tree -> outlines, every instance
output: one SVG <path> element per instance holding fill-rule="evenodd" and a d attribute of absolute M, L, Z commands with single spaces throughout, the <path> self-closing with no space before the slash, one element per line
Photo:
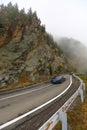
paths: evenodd
<path fill-rule="evenodd" d="M 54 43 L 53 36 L 51 34 L 47 33 L 47 44 L 50 45 L 54 45 Z"/>
<path fill-rule="evenodd" d="M 32 24 L 33 13 L 31 7 L 28 11 L 27 16 L 27 18 L 30 24 Z"/>
<path fill-rule="evenodd" d="M 11 23 L 13 21 L 14 21 L 17 16 L 19 12 L 18 7 L 18 5 L 16 4 L 13 6 L 11 2 L 10 3 L 9 2 L 7 6 L 4 6 L 3 3 L 0 7 L 0 22 L 3 22 L 1 23 L 8 21 Z"/>

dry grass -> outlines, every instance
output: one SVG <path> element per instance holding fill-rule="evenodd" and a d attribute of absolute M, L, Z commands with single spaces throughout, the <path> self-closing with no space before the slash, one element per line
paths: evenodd
<path fill-rule="evenodd" d="M 32 84 L 32 81 L 25 75 L 24 75 L 20 77 L 17 83 L 11 84 L 3 88 L 0 88 L 0 92 L 10 90 L 12 89 L 21 87 L 26 86 Z"/>
<path fill-rule="evenodd" d="M 31 81 L 29 77 L 28 76 L 24 74 L 25 75 L 22 75 L 19 79 L 17 83 L 11 84 L 3 88 L 0 88 L 0 92 L 11 90 L 17 88 L 21 88 L 25 86 L 27 87 L 27 86 L 39 83 L 43 82 L 47 80 L 49 80 L 50 77 L 44 76 L 40 76 L 40 78 L 35 82 Z"/>
<path fill-rule="evenodd" d="M 54 130 L 61 130 L 62 125 L 60 121 L 53 129 Z"/>
<path fill-rule="evenodd" d="M 68 123 L 71 128 L 71 130 L 87 130 L 87 97 L 86 95 L 84 103 L 81 103 L 81 101 L 77 101 L 77 103 L 75 103 L 74 107 L 67 112 L 68 118 Z M 18 83 L 13 84 L 6 87 L 2 89 L 0 89 L 0 91 L 4 91 L 19 87 L 21 87 L 25 85 L 29 85 L 34 83 L 25 75 L 24 75 L 19 79 Z M 53 130 L 61 130 L 61 122 L 59 122 L 55 127 Z M 80 76 L 83 80 L 86 85 L 86 94 L 87 92 L 87 77 L 83 76 Z M 37 82 L 41 82 L 46 80 L 45 77 L 41 77 Z"/>
<path fill-rule="evenodd" d="M 76 99 L 78 100 L 77 103 L 75 103 L 74 107 L 67 112 L 68 118 L 68 123 L 70 127 L 70 130 L 87 130 L 87 97 L 86 95 L 84 103 L 81 103 L 80 99 L 79 101 L 78 98 Z M 82 76 L 81 74 L 80 79 L 81 77 L 86 85 L 86 94 L 87 92 L 87 77 L 86 76 Z M 61 130 L 61 127 L 59 123 L 58 123 L 53 130 Z"/>

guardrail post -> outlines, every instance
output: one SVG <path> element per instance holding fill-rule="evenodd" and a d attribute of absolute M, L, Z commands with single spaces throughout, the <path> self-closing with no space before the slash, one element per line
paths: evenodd
<path fill-rule="evenodd" d="M 83 94 L 85 99 L 86 93 L 85 89 L 86 89 L 85 83 L 83 83 Z"/>
<path fill-rule="evenodd" d="M 66 112 L 64 112 L 60 111 L 59 114 L 59 119 L 62 123 L 62 130 L 67 130 L 67 116 Z"/>
<path fill-rule="evenodd" d="M 79 93 L 81 97 L 81 101 L 84 102 L 84 93 L 85 85 L 82 83 L 81 87 L 79 89 Z"/>

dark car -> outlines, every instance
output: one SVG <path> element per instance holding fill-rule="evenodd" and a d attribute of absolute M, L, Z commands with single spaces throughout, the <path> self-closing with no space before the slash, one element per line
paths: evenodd
<path fill-rule="evenodd" d="M 65 77 L 63 76 L 56 76 L 51 79 L 51 83 L 56 84 L 61 83 L 65 81 Z"/>

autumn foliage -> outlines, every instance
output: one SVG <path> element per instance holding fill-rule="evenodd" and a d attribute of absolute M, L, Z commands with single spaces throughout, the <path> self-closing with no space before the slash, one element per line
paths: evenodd
<path fill-rule="evenodd" d="M 85 100 L 83 104 L 80 100 L 80 97 L 79 97 L 75 100 L 73 104 L 67 113 L 68 117 L 68 126 L 69 130 L 87 130 L 87 96 L 85 96 Z M 80 75 L 80 77 L 86 85 L 86 94 L 87 92 L 87 76 L 84 76 Z M 58 123 L 53 130 L 62 130 L 60 123 Z"/>

